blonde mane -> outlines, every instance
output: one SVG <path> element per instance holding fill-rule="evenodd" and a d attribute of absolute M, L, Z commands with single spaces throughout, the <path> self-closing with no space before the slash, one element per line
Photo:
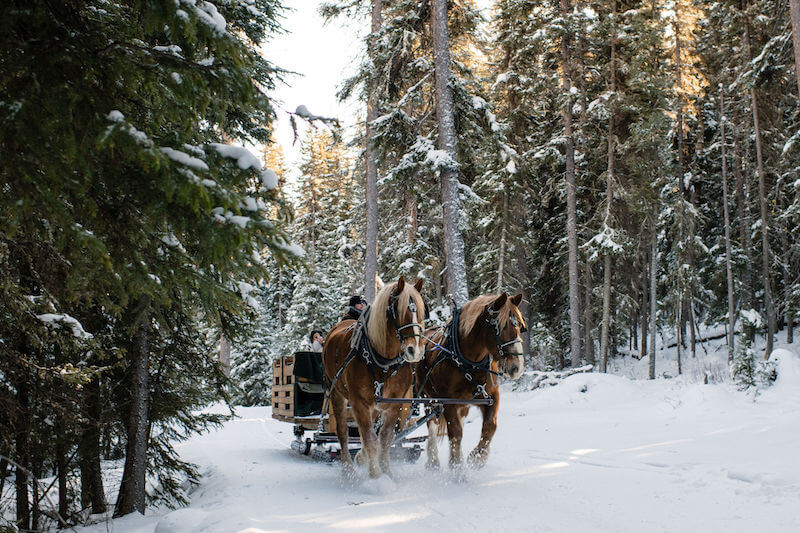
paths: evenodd
<path fill-rule="evenodd" d="M 487 294 L 479 296 L 472 300 L 466 303 L 462 309 L 459 322 L 459 334 L 461 338 L 466 338 L 473 330 L 487 305 L 491 304 L 500 294 Z M 500 329 L 504 329 L 508 322 L 513 311 L 520 325 L 526 325 L 519 310 L 511 301 L 511 297 L 508 297 L 498 313 L 498 318 Z"/>
<path fill-rule="evenodd" d="M 386 334 L 389 327 L 386 311 L 397 282 L 384 286 L 379 292 L 370 308 L 370 313 L 367 324 L 367 335 L 375 351 L 383 357 L 392 357 L 397 354 L 387 354 L 388 347 L 392 337 Z M 421 296 L 411 283 L 406 282 L 403 290 L 398 296 L 398 307 L 397 312 L 398 316 L 404 316 L 408 309 L 409 296 L 413 298 L 416 304 L 418 321 L 422 321 L 424 314 L 424 303 Z"/>

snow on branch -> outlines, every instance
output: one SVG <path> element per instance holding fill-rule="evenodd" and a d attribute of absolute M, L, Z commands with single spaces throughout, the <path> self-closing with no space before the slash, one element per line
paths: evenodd
<path fill-rule="evenodd" d="M 59 324 L 70 327 L 73 335 L 75 337 L 82 340 L 88 340 L 94 337 L 93 335 L 85 331 L 81 323 L 76 319 L 68 314 L 48 313 L 37 315 L 37 318 L 47 325 L 52 327 L 54 324 Z"/>
<path fill-rule="evenodd" d="M 209 170 L 208 165 L 201 159 L 191 156 L 185 152 L 168 147 L 160 147 L 160 150 L 170 159 L 195 170 L 201 171 L 205 171 Z"/>
<path fill-rule="evenodd" d="M 582 246 L 592 250 L 590 260 L 596 260 L 599 256 L 605 253 L 616 254 L 621 254 L 625 248 L 619 241 L 622 241 L 622 235 L 617 231 L 604 224 L 602 230 Z"/>
<path fill-rule="evenodd" d="M 226 27 L 227 23 L 224 17 L 220 14 L 215 5 L 204 0 L 180 0 L 182 4 L 192 9 L 199 20 L 211 29 L 222 35 L 227 35 Z"/>

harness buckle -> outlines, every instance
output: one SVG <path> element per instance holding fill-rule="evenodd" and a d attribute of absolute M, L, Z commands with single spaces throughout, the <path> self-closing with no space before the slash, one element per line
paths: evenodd
<path fill-rule="evenodd" d="M 376 398 L 378 397 L 382 397 L 382 389 L 384 384 L 383 383 L 376 380 L 374 382 L 375 390 L 375 394 Z"/>

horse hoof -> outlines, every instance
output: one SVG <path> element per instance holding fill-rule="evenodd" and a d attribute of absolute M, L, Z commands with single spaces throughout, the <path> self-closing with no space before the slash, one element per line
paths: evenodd
<path fill-rule="evenodd" d="M 469 456 L 467 461 L 470 467 L 476 469 L 480 469 L 484 467 L 487 461 L 487 455 L 482 453 L 476 454 L 472 452 Z"/>
<path fill-rule="evenodd" d="M 426 461 L 425 466 L 426 470 L 433 471 L 437 471 L 441 469 L 441 465 L 438 461 L 434 462 L 435 461 Z"/>
<path fill-rule="evenodd" d="M 367 462 L 365 454 L 363 454 L 363 450 L 360 450 L 356 453 L 355 458 L 355 463 L 359 465 L 360 466 L 364 466 L 368 463 Z"/>

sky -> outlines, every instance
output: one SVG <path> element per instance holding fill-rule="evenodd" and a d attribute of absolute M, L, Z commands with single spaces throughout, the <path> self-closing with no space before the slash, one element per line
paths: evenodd
<path fill-rule="evenodd" d="M 263 56 L 278 66 L 296 73 L 286 76 L 285 82 L 274 91 L 277 119 L 275 130 L 276 141 L 282 145 L 289 167 L 296 167 L 299 162 L 299 141 L 293 144 L 293 135 L 288 115 L 300 105 L 305 105 L 312 114 L 339 118 L 346 138 L 352 135 L 361 106 L 359 102 L 340 103 L 335 96 L 342 82 L 356 72 L 363 48 L 363 40 L 369 28 L 369 19 L 357 19 L 337 20 L 326 23 L 318 13 L 321 2 L 316 0 L 295 0 L 289 3 L 281 24 L 287 32 L 274 37 L 262 47 Z M 308 126 L 301 125 L 301 131 Z M 296 169 L 292 168 L 292 173 L 296 174 Z"/>

